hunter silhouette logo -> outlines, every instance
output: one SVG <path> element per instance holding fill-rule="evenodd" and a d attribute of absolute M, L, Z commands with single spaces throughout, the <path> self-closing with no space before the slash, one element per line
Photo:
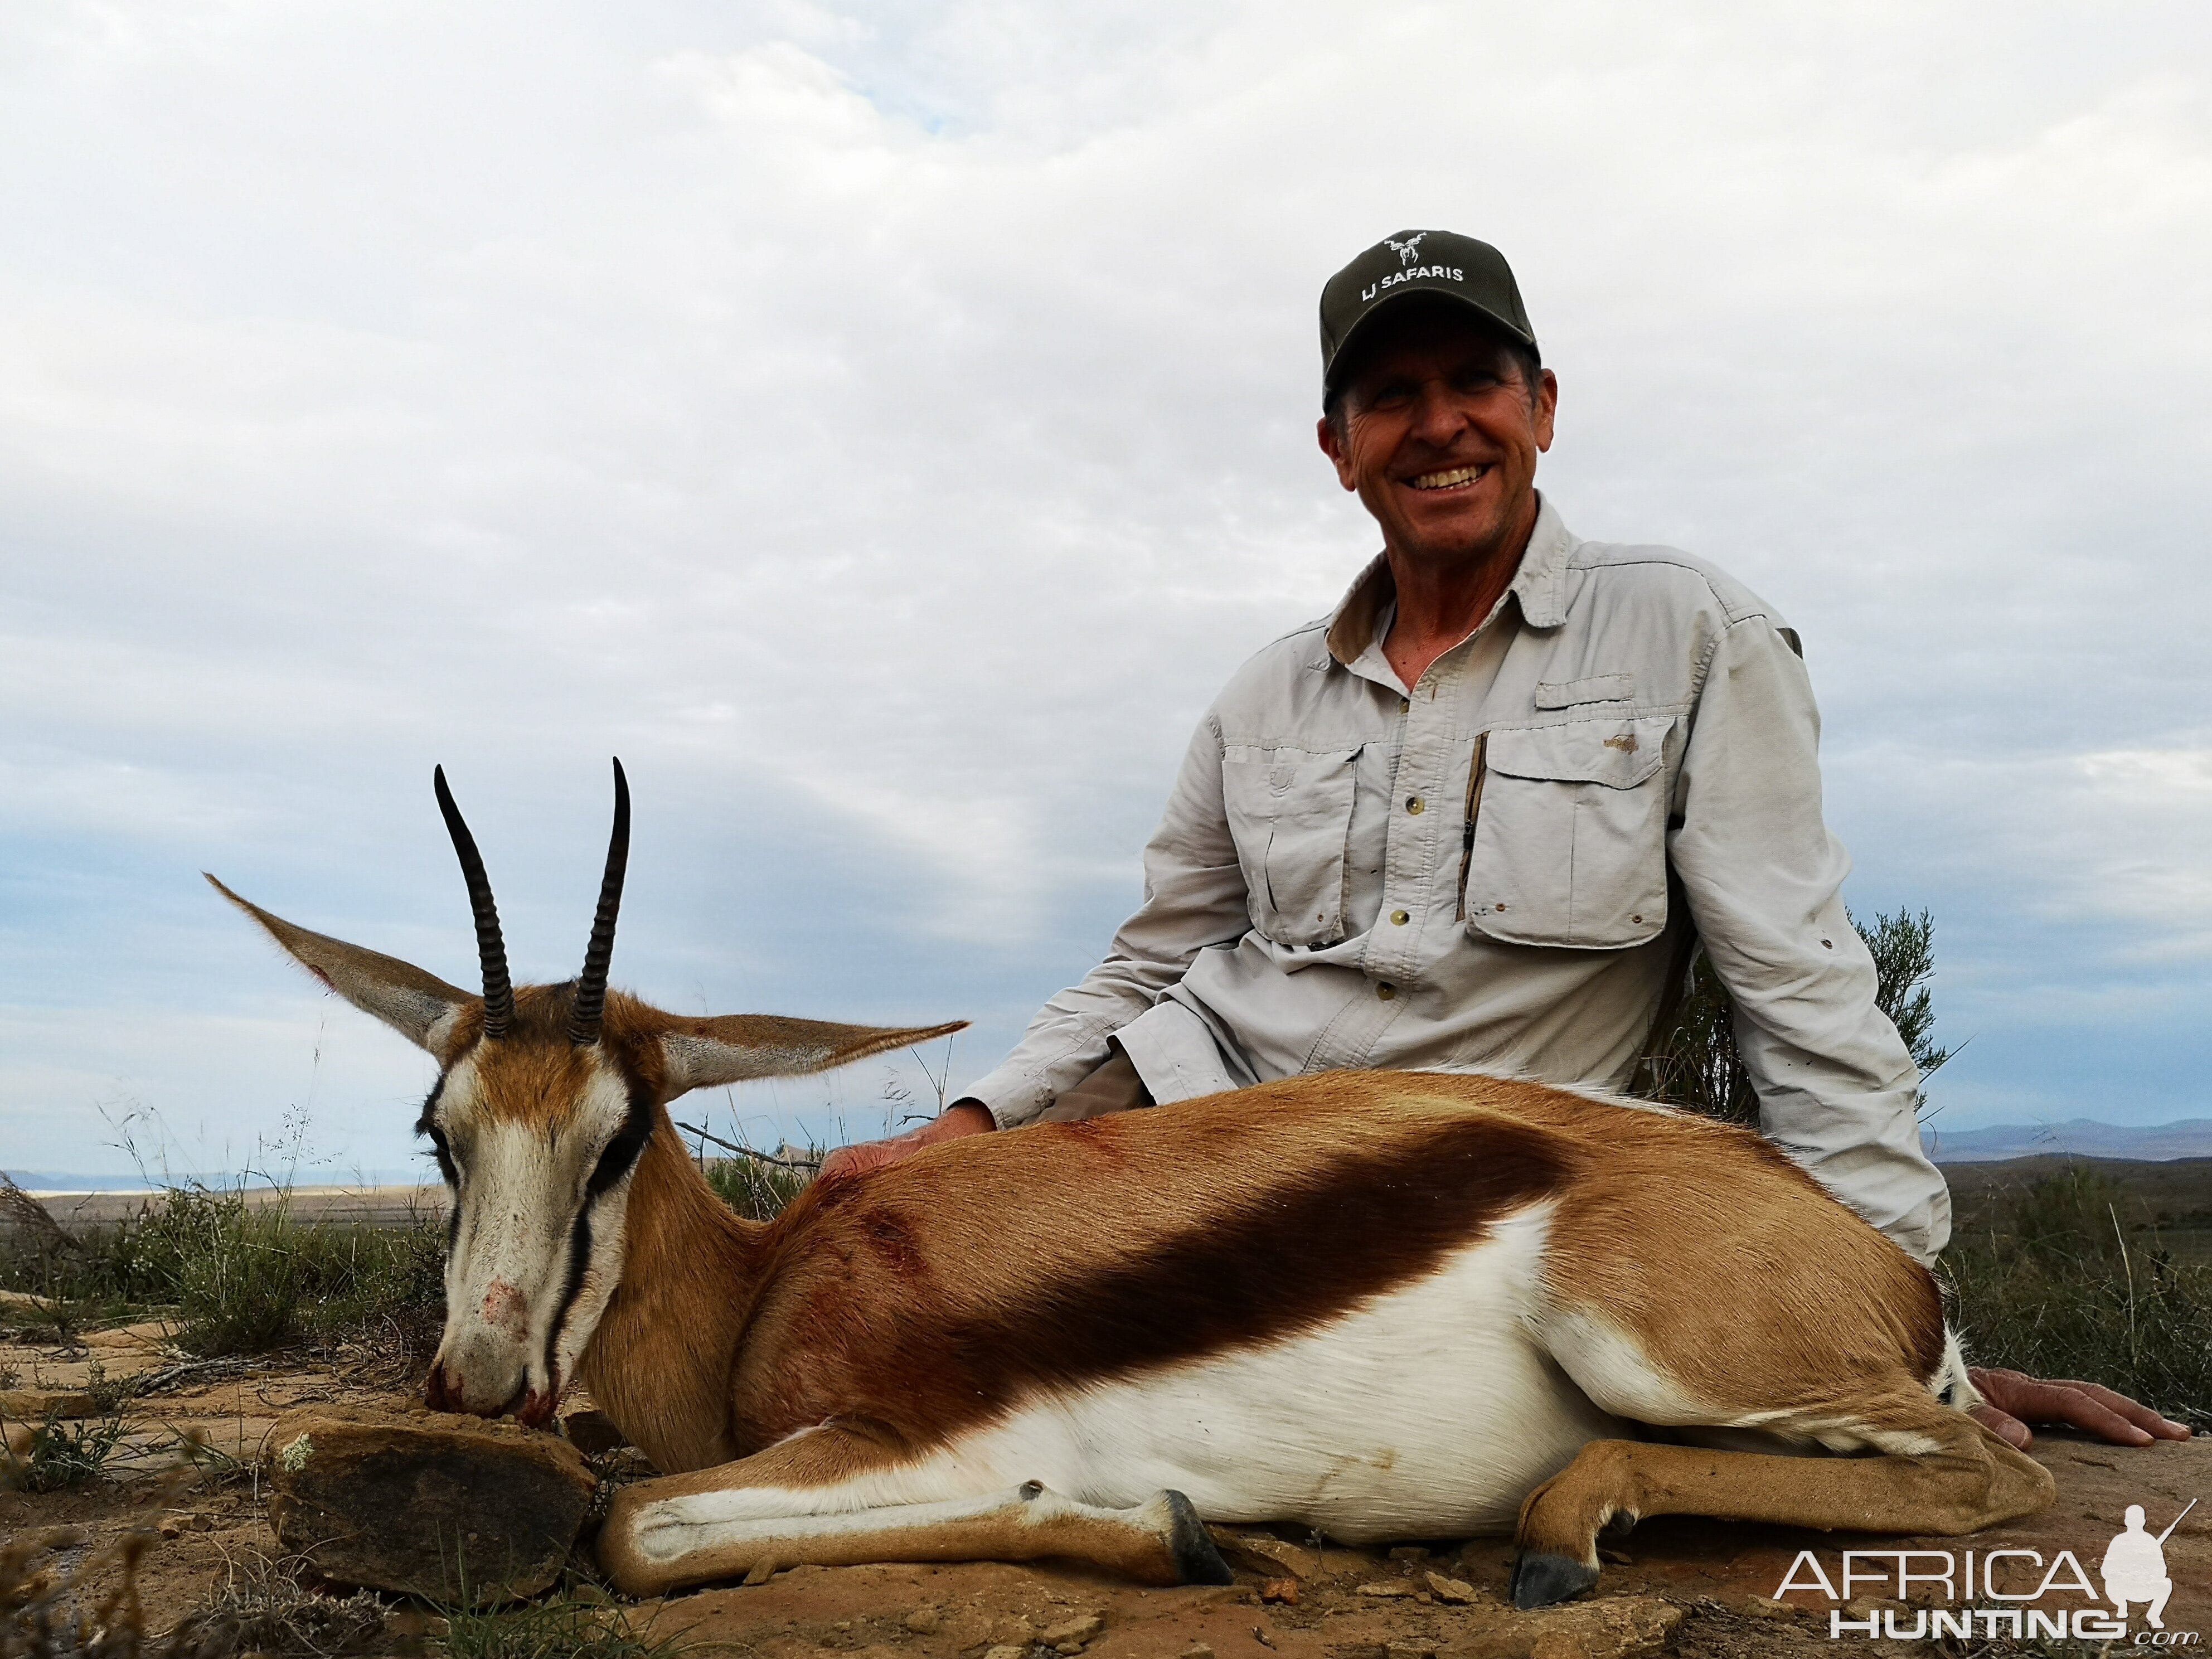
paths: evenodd
<path fill-rule="evenodd" d="M 2102 1559 L 2100 1572 L 2107 1600 L 2112 1603 L 2121 1621 L 2126 1620 L 2130 1602 L 2146 1602 L 2145 1616 L 2153 1630 L 2164 1630 L 2162 1613 L 2173 1589 L 2163 1557 L 2163 1544 L 2197 1502 L 2194 1498 L 2162 1533 L 2152 1536 L 2145 1531 L 2145 1511 L 2142 1505 L 2129 1505 L 2124 1515 L 2125 1530 L 2113 1538 Z"/>
<path fill-rule="evenodd" d="M 1412 266 L 1418 259 L 1419 245 L 1429 233 L 1415 233 L 1406 242 L 1386 238 L 1387 245 L 1399 254 L 1402 266 Z"/>

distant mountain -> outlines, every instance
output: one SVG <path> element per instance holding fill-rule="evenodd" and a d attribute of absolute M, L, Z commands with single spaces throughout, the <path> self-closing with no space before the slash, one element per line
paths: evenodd
<path fill-rule="evenodd" d="M 1931 1158 L 1939 1164 L 1993 1162 L 2042 1155 L 2067 1154 L 2094 1158 L 2155 1161 L 2212 1157 L 2212 1119 L 2194 1119 L 2148 1127 L 2118 1126 L 2079 1118 L 2057 1124 L 2001 1126 L 1961 1132 L 1923 1127 L 1923 1142 Z"/>

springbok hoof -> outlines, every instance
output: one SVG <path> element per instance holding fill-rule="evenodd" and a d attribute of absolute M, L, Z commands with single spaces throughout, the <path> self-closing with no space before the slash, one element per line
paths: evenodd
<path fill-rule="evenodd" d="M 1170 1490 L 1162 1492 L 1170 1513 L 1170 1547 L 1182 1584 L 1229 1585 L 1234 1582 L 1234 1574 L 1218 1551 L 1191 1501 L 1182 1492 Z"/>
<path fill-rule="evenodd" d="M 1599 1570 L 1564 1555 L 1523 1551 L 1516 1557 L 1511 1577 L 1510 1595 L 1516 1609 L 1528 1610 L 1553 1605 L 1583 1593 L 1597 1583 Z"/>

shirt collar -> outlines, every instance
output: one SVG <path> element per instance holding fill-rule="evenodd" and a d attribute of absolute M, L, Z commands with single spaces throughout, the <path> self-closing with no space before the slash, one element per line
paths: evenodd
<path fill-rule="evenodd" d="M 1507 594 L 1517 599 L 1525 624 L 1540 629 L 1559 626 L 1566 617 L 1565 576 L 1575 539 L 1548 499 L 1539 494 L 1539 515 Z M 1373 646 L 1378 646 L 1377 626 L 1394 611 L 1395 592 L 1386 556 L 1378 553 L 1361 572 L 1328 619 L 1325 640 L 1330 656 L 1348 668 Z"/>

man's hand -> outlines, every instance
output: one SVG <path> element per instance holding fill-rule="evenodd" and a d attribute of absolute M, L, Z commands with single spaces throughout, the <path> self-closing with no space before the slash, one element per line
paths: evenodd
<path fill-rule="evenodd" d="M 977 1101 L 965 1100 L 954 1103 L 934 1120 L 902 1135 L 837 1149 L 824 1160 L 818 1176 L 823 1179 L 854 1175 L 899 1161 L 937 1142 L 993 1130 L 996 1124 L 988 1109 Z"/>
<path fill-rule="evenodd" d="M 2012 1445 L 2025 1449 L 2033 1441 L 2028 1422 L 2069 1425 L 2119 1444 L 2142 1446 L 2159 1439 L 2184 1440 L 2191 1437 L 2191 1431 L 2108 1389 L 2087 1382 L 2035 1379 L 2015 1370 L 1969 1368 L 1968 1377 L 1988 1401 L 1971 1414 Z"/>

